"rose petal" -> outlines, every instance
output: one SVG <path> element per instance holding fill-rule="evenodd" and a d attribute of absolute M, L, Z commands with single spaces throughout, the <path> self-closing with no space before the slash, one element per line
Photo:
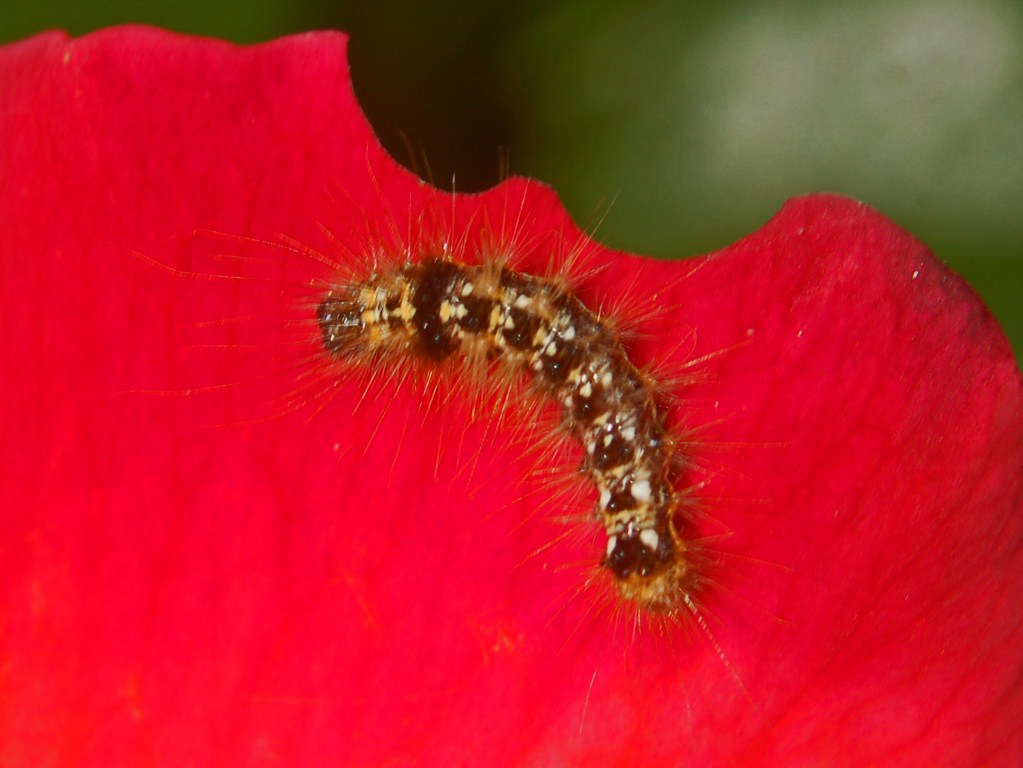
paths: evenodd
<path fill-rule="evenodd" d="M 383 154 L 353 99 L 340 35 L 307 35 L 249 48 L 124 27 L 73 41 L 50 33 L 0 53 L 0 194 L 4 409 L 0 410 L 2 557 L 0 763 L 108 765 L 395 763 L 794 765 L 1010 764 L 1021 755 L 1023 412 L 1020 377 L 1005 339 L 975 296 L 911 238 L 863 205 L 827 195 L 794 200 L 759 232 L 699 262 L 655 263 L 587 245 L 547 188 L 514 179 L 482 195 L 452 198 L 418 182 Z M 584 264 L 607 267 L 581 287 L 596 300 L 631 294 L 671 307 L 645 324 L 636 355 L 691 374 L 676 417 L 692 431 L 693 476 L 702 510 L 692 528 L 716 557 L 700 626 L 633 635 L 591 576 L 600 534 L 581 522 L 560 539 L 561 523 L 523 479 L 533 461 L 502 427 L 468 420 L 464 404 L 424 402 L 416 383 L 372 382 L 373 393 L 352 413 L 365 384 L 349 376 L 335 383 L 313 362 L 315 339 L 282 331 L 298 287 L 325 271 L 315 260 L 231 237 L 274 239 L 282 233 L 341 259 L 363 260 L 370 245 L 512 244 L 530 265 L 580 246 Z M 302 374 L 312 375 L 294 413 L 281 404 Z M 170 276 L 138 254 L 211 279 Z"/>

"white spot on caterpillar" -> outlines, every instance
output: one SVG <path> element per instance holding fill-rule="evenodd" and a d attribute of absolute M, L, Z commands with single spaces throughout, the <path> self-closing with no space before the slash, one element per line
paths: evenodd
<path fill-rule="evenodd" d="M 632 496 L 638 501 L 645 504 L 650 502 L 651 498 L 651 485 L 649 479 L 644 479 L 632 484 L 631 489 Z"/>
<path fill-rule="evenodd" d="M 656 550 L 659 545 L 659 535 L 655 530 L 648 528 L 641 530 L 639 536 L 640 540 L 647 549 Z"/>

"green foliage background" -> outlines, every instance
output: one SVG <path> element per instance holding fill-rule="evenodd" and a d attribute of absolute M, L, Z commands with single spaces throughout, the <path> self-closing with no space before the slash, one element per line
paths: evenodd
<path fill-rule="evenodd" d="M 448 188 L 454 176 L 461 192 L 485 188 L 499 179 L 506 158 L 512 172 L 537 177 L 554 185 L 582 227 L 600 221 L 598 237 L 613 247 L 671 258 L 720 248 L 763 224 L 788 197 L 816 190 L 842 192 L 872 204 L 915 234 L 972 283 L 1007 329 L 1019 357 L 1023 351 L 1023 7 L 1012 0 L 782 0 L 708 4 L 662 0 L 617 4 L 586 0 L 479 3 L 462 0 L 378 3 L 270 0 L 109 2 L 94 7 L 69 0 L 0 6 L 0 43 L 56 27 L 79 35 L 108 25 L 136 22 L 246 43 L 317 28 L 340 28 L 352 33 L 351 54 L 356 91 L 378 133 L 397 159 Z"/>

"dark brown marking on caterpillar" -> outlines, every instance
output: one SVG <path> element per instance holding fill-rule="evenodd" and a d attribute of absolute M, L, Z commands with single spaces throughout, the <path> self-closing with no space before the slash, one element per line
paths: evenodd
<path fill-rule="evenodd" d="M 633 364 L 610 326 L 589 309 L 560 281 L 517 272 L 492 259 L 470 266 L 443 254 L 374 274 L 357 283 L 331 287 L 316 310 L 325 349 L 339 360 L 365 353 L 397 358 L 413 353 L 424 361 L 438 363 L 447 359 L 490 360 L 510 374 L 530 373 L 534 389 L 561 405 L 563 429 L 582 444 L 586 455 L 579 470 L 594 483 L 598 492 L 597 512 L 608 538 L 601 565 L 610 573 L 621 596 L 654 613 L 669 614 L 693 610 L 691 592 L 697 580 L 685 544 L 676 527 L 682 498 L 673 480 L 677 449 L 666 429 L 651 380 Z"/>

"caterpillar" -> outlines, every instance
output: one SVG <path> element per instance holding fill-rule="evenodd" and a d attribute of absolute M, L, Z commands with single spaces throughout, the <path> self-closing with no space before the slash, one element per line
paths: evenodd
<path fill-rule="evenodd" d="M 372 365 L 402 365 L 410 355 L 426 367 L 452 363 L 470 369 L 482 365 L 507 378 L 527 377 L 533 394 L 558 404 L 562 430 L 584 448 L 580 472 L 595 486 L 598 498 L 595 513 L 607 536 L 600 567 L 609 574 L 622 598 L 655 615 L 676 615 L 681 609 L 696 612 L 692 596 L 699 578 L 691 552 L 678 528 L 682 497 L 677 480 L 682 459 L 677 443 L 668 432 L 652 378 L 635 365 L 614 326 L 585 305 L 565 281 L 516 271 L 503 260 L 481 253 L 470 263 L 441 248 L 340 284 L 330 285 L 315 308 L 324 350 L 334 361 L 372 361 Z"/>

